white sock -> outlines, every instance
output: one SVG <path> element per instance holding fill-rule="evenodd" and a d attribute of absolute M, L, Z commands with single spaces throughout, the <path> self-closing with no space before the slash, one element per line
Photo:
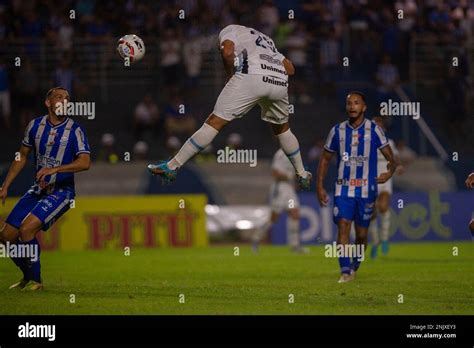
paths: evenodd
<path fill-rule="evenodd" d="M 297 175 L 305 177 L 307 176 L 305 169 L 303 165 L 301 154 L 298 141 L 294 134 L 293 134 L 290 129 L 282 133 L 277 136 L 278 140 L 279 140 L 280 146 L 285 153 L 288 157 L 293 165 L 297 174 Z"/>
<path fill-rule="evenodd" d="M 287 227 L 288 245 L 289 243 L 290 247 L 296 248 L 300 245 L 299 232 L 299 220 L 297 219 L 288 218 Z"/>
<path fill-rule="evenodd" d="M 173 170 L 182 166 L 191 158 L 199 152 L 208 146 L 219 132 L 219 131 L 214 128 L 206 123 L 204 123 L 201 128 L 196 131 L 183 145 L 179 151 L 167 164 L 169 168 Z"/>
<path fill-rule="evenodd" d="M 253 235 L 252 237 L 252 241 L 255 242 L 260 242 L 268 232 L 270 228 L 272 225 L 271 221 L 267 221 L 262 227 L 262 228 L 256 230 Z"/>
<path fill-rule="evenodd" d="M 372 239 L 372 243 L 373 245 L 377 245 L 380 243 L 378 231 L 378 225 L 377 218 L 371 220 L 369 227 L 369 233 Z"/>
<path fill-rule="evenodd" d="M 381 237 L 382 241 L 386 241 L 388 240 L 390 224 L 390 211 L 388 210 L 385 212 L 380 214 L 381 218 Z"/>

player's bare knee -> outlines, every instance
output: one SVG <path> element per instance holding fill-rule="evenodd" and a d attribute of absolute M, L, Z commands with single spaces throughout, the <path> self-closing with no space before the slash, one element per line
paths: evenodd
<path fill-rule="evenodd" d="M 19 235 L 22 241 L 29 241 L 33 239 L 38 231 L 37 230 L 37 229 L 29 224 L 22 224 L 19 229 Z"/>
<path fill-rule="evenodd" d="M 227 121 L 220 117 L 213 114 L 210 114 L 206 120 L 205 123 L 209 125 L 218 131 L 222 130 L 225 126 L 225 125 L 229 123 L 229 121 Z"/>
<path fill-rule="evenodd" d="M 277 135 L 281 134 L 285 132 L 290 129 L 289 124 L 287 121 L 286 123 L 282 124 L 273 124 L 272 122 L 271 126 L 274 134 Z"/>

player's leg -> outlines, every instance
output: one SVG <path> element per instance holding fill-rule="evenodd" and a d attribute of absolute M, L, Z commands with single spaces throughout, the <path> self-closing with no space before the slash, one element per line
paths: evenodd
<path fill-rule="evenodd" d="M 186 141 L 178 152 L 167 164 L 170 169 L 174 170 L 182 166 L 190 159 L 209 145 L 220 131 L 230 122 L 212 113 L 207 119 L 200 129 L 199 129 Z"/>
<path fill-rule="evenodd" d="M 390 223 L 390 209 L 389 211 L 390 204 L 390 200 L 391 196 L 389 192 L 385 191 L 379 193 L 378 199 L 378 208 L 380 216 L 381 222 L 380 234 L 381 240 L 382 253 L 385 255 L 388 253 L 389 249 L 388 239 L 389 235 Z"/>
<path fill-rule="evenodd" d="M 19 235 L 19 230 L 6 222 L 0 229 L 0 243 L 4 245 L 8 248 L 9 245 L 18 243 Z M 16 283 L 10 286 L 10 289 L 19 288 L 23 288 L 28 281 L 25 259 L 18 256 L 19 257 L 11 257 L 11 259 L 20 270 L 22 271 L 23 275 L 22 279 Z"/>
<path fill-rule="evenodd" d="M 7 244 L 7 243 L 21 245 L 21 241 L 19 239 L 20 235 L 19 230 L 22 223 L 31 211 L 38 203 L 39 197 L 34 194 L 26 193 L 16 204 L 6 219 L 5 224 L 2 230 L 0 238 L 2 243 Z M 21 255 L 11 258 L 17 267 L 19 267 L 23 274 L 23 278 L 18 282 L 9 287 L 10 289 L 17 288 L 23 288 L 25 284 L 29 281 L 27 269 L 27 259 Z"/>
<path fill-rule="evenodd" d="M 351 269 L 353 270 L 354 274 L 359 269 L 361 262 L 365 260 L 365 251 L 367 247 L 368 239 L 368 228 L 364 226 L 360 226 L 356 224 L 355 227 L 356 234 L 355 245 L 356 245 L 355 250 L 356 255 L 354 255 L 351 265 Z"/>
<path fill-rule="evenodd" d="M 368 236 L 368 229 L 370 222 L 372 216 L 375 208 L 375 197 L 371 198 L 356 198 L 355 220 L 356 242 L 355 248 L 356 254 L 352 261 L 351 268 L 354 273 L 359 269 L 361 263 L 365 258 L 365 251 L 367 246 Z"/>
<path fill-rule="evenodd" d="M 474 218 L 470 221 L 469 226 L 469 230 L 470 228 L 472 238 L 474 239 Z"/>
<path fill-rule="evenodd" d="M 240 118 L 256 105 L 258 98 L 254 93 L 253 85 L 255 77 L 247 75 L 236 74 L 230 79 L 221 92 L 215 104 L 214 110 L 204 123 L 183 145 L 176 155 L 169 161 L 161 161 L 157 164 L 152 164 L 148 165 L 148 170 L 155 175 L 160 175 L 167 182 L 175 181 L 178 169 L 194 156 L 208 146 L 222 129 L 231 121 L 236 118 Z"/>
<path fill-rule="evenodd" d="M 25 247 L 23 250 L 28 250 L 29 255 L 24 255 L 26 262 L 26 271 L 28 282 L 24 289 L 33 290 L 41 290 L 42 288 L 40 257 L 40 247 L 36 235 L 42 229 L 43 222 L 38 217 L 33 214 L 29 214 L 22 223 L 19 229 L 20 241 Z"/>
<path fill-rule="evenodd" d="M 252 237 L 252 249 L 254 253 L 258 252 L 259 245 L 261 241 L 264 237 L 268 235 L 271 228 L 276 222 L 279 218 L 280 214 L 279 210 L 272 210 L 271 213 L 269 222 L 268 220 L 261 229 L 256 230 Z"/>
<path fill-rule="evenodd" d="M 47 231 L 63 214 L 69 210 L 70 206 L 70 201 L 74 196 L 68 192 L 60 192 L 56 191 L 51 194 L 44 196 L 40 200 L 21 224 L 19 229 L 21 242 L 25 244 L 29 249 L 31 253 L 27 259 L 27 269 L 29 281 L 23 290 L 28 291 L 40 290 L 43 288 L 41 274 L 41 265 L 40 261 L 41 251 L 40 245 L 36 237 L 39 230 Z"/>
<path fill-rule="evenodd" d="M 378 248 L 380 243 L 378 223 L 378 211 L 377 207 L 378 201 L 377 199 L 373 215 L 372 216 L 369 227 L 369 234 L 371 238 L 372 243 L 371 250 L 371 258 L 375 259 L 377 257 L 378 253 Z"/>
<path fill-rule="evenodd" d="M 341 276 L 338 282 L 341 283 L 347 282 L 351 280 L 351 260 L 350 256 L 346 254 L 347 246 L 351 245 L 350 244 L 350 233 L 352 222 L 353 221 L 342 218 L 338 220 L 337 225 L 338 229 L 337 244 L 338 249 L 342 250 L 342 255 L 338 256 L 338 259 L 340 268 Z"/>
<path fill-rule="evenodd" d="M 268 97 L 264 97 L 259 100 L 259 104 L 261 108 L 261 119 L 270 123 L 274 134 L 277 138 L 281 148 L 288 157 L 295 169 L 300 187 L 307 190 L 309 188 L 311 180 L 311 173 L 305 170 L 303 163 L 298 140 L 291 130 L 289 124 L 289 110 L 288 91 L 286 87 L 263 84 L 262 88 L 266 88 Z"/>
<path fill-rule="evenodd" d="M 340 196 L 335 196 L 334 200 L 333 219 L 338 228 L 337 245 L 338 259 L 340 268 L 341 276 L 338 282 L 341 283 L 347 282 L 352 280 L 351 273 L 351 259 L 348 251 L 350 247 L 350 237 L 352 222 L 354 221 L 356 209 L 356 203 L 355 198 L 352 198 Z"/>
<path fill-rule="evenodd" d="M 288 157 L 294 167 L 300 186 L 305 189 L 309 189 L 310 182 L 312 177 L 311 173 L 305 170 L 303 163 L 298 140 L 291 130 L 288 122 L 281 124 L 277 124 L 271 123 L 272 129 L 279 142 L 280 146 L 285 153 Z"/>
<path fill-rule="evenodd" d="M 300 234 L 299 235 L 300 219 L 300 211 L 299 207 L 294 207 L 296 208 L 288 209 L 288 228 L 287 232 L 289 245 L 292 251 L 298 253 L 306 253 L 309 251 L 306 249 L 301 247 Z"/>

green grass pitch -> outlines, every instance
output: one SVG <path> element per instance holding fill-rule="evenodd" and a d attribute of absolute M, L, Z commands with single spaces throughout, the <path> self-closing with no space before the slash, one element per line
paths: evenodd
<path fill-rule="evenodd" d="M 426 243 L 392 244 L 389 256 L 363 262 L 355 282 L 338 285 L 338 260 L 325 258 L 323 246 L 311 246 L 311 253 L 306 255 L 293 255 L 286 247 L 262 246 L 259 254 L 253 254 L 248 246 L 240 246 L 240 256 L 234 256 L 234 246 L 182 249 L 131 249 L 131 256 L 124 256 L 122 251 L 52 252 L 42 254 L 44 292 L 29 293 L 8 290 L 8 286 L 20 278 L 20 272 L 9 259 L 0 259 L 0 314 L 7 314 L 384 314 L 474 314 L 474 244 L 470 242 L 450 242 L 446 243 Z M 453 247 L 458 247 L 459 255 L 453 257 Z M 180 294 L 184 294 L 184 303 L 180 303 Z M 75 297 L 75 303 L 70 303 L 72 293 Z M 294 303 L 289 303 L 291 293 L 294 297 Z M 404 303 L 398 303 L 400 293 Z"/>

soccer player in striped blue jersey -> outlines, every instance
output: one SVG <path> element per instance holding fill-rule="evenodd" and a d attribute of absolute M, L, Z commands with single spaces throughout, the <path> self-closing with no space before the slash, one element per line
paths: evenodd
<path fill-rule="evenodd" d="M 36 257 L 28 257 L 24 255 L 12 259 L 23 273 L 23 278 L 17 283 L 9 287 L 33 291 L 42 289 L 41 269 L 39 256 L 40 248 L 36 235 L 40 230 L 47 231 L 54 223 L 60 217 L 70 208 L 70 203 L 75 196 L 74 173 L 90 169 L 90 151 L 87 139 L 83 130 L 75 121 L 64 115 L 59 115 L 55 112 L 57 104 L 69 101 L 69 94 L 67 90 L 61 87 L 55 87 L 48 91 L 45 102 L 49 114 L 34 119 L 29 123 L 19 151 L 20 157 L 18 161 L 13 161 L 8 173 L 0 189 L 0 198 L 4 204 L 11 184 L 26 164 L 29 154 L 33 152 L 36 165 L 36 179 L 34 184 L 21 198 L 10 213 L 0 231 L 0 242 L 4 244 L 23 244 L 30 248 L 36 248 Z"/>
<path fill-rule="evenodd" d="M 365 118 L 366 105 L 365 96 L 360 92 L 350 92 L 346 99 L 346 111 L 349 119 L 332 127 L 326 142 L 324 152 L 317 171 L 317 197 L 322 207 L 328 205 L 329 198 L 323 186 L 329 163 L 335 153 L 337 157 L 337 177 L 335 185 L 333 218 L 338 228 L 337 246 L 342 246 L 340 250 L 347 251 L 350 243 L 350 230 L 353 221 L 355 223 L 356 237 L 356 250 L 365 251 L 367 244 L 368 227 L 372 216 L 377 195 L 377 184 L 385 182 L 391 178 L 396 168 L 396 165 L 392 151 L 382 129 L 373 122 Z M 352 258 L 345 252 L 339 259 L 341 274 L 340 283 L 353 280 L 364 256 L 360 254 Z M 387 172 L 381 173 L 377 176 L 377 153 L 379 149 L 388 161 Z"/>

